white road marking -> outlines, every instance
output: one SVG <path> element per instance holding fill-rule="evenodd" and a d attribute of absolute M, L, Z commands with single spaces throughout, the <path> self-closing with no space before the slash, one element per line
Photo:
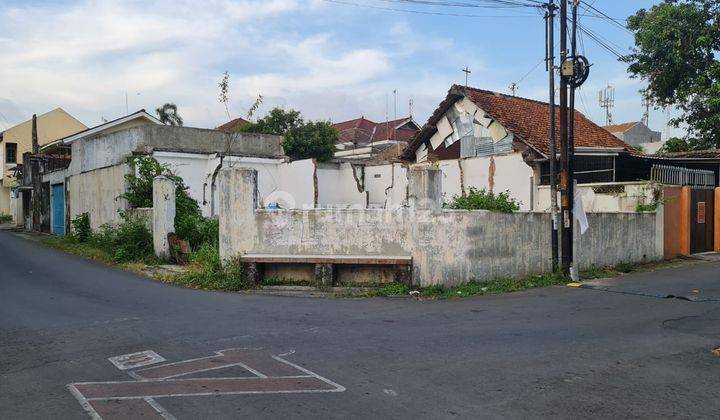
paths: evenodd
<path fill-rule="evenodd" d="M 162 362 L 167 360 L 152 350 L 146 350 L 139 352 L 133 353 L 110 357 L 108 360 L 120 370 L 125 370 L 132 369 Z"/>

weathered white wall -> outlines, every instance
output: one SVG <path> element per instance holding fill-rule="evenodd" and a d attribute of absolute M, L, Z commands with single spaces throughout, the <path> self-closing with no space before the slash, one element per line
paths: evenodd
<path fill-rule="evenodd" d="M 362 189 L 362 166 L 355 167 L 349 163 L 317 163 L 317 171 L 318 207 L 324 207 L 341 208 L 354 207 L 365 208 L 367 204 L 367 192 Z"/>
<path fill-rule="evenodd" d="M 523 160 L 520 152 L 488 157 L 477 157 L 452 160 L 444 160 L 436 163 L 443 173 L 442 185 L 445 202 L 452 200 L 453 196 L 462 194 L 463 188 L 466 193 L 471 186 L 477 189 L 491 190 L 497 193 L 509 191 L 511 196 L 521 202 L 520 210 L 525 211 L 533 210 L 533 170 Z M 405 168 L 399 164 L 388 164 L 365 167 L 365 190 L 369 192 L 369 204 L 378 207 L 384 207 L 388 197 L 392 197 L 392 203 L 400 204 L 406 201 L 407 173 Z M 386 195 L 385 191 L 392 183 L 390 178 L 394 166 L 396 186 Z M 428 166 L 428 164 L 412 164 L 411 167 Z"/>
<path fill-rule="evenodd" d="M 435 284 L 454 285 L 472 280 L 485 281 L 501 277 L 518 277 L 550 271 L 549 213 L 522 213 L 506 214 L 483 211 L 447 211 L 418 210 L 412 207 L 393 210 L 376 209 L 358 210 L 345 209 L 293 210 L 259 210 L 255 203 L 255 172 L 230 170 L 221 172 L 220 232 L 221 254 L 224 260 L 244 253 L 376 255 L 412 255 L 414 283 L 426 286 Z M 662 241 L 655 240 L 662 235 L 655 213 L 637 214 L 607 214 L 590 216 L 591 232 L 582 237 L 578 251 L 578 263 L 580 268 L 662 258 Z M 632 247 L 632 252 L 618 251 Z"/>
<path fill-rule="evenodd" d="M 391 208 L 400 206 L 407 203 L 407 187 L 408 183 L 407 172 L 407 166 L 399 163 L 392 164 L 365 166 L 364 187 L 368 194 L 368 203 L 369 207 L 380 208 Z"/>
<path fill-rule="evenodd" d="M 635 212 L 638 204 L 648 204 L 652 203 L 653 185 L 647 182 L 630 182 L 626 183 L 612 183 L 582 184 L 577 186 L 576 193 L 582 197 L 583 209 L 587 212 Z M 537 190 L 535 207 L 537 211 L 549 211 L 550 207 L 550 197 L 549 186 L 539 186 Z M 609 187 L 614 188 L 621 188 L 625 191 L 614 193 L 596 193 L 594 189 L 604 189 Z"/>
<path fill-rule="evenodd" d="M 118 224 L 121 220 L 118 210 L 124 210 L 128 208 L 127 201 L 120 197 L 126 190 L 126 181 L 124 177 L 130 170 L 126 164 L 121 164 L 74 175 L 70 175 L 66 181 L 68 193 L 66 199 L 69 203 L 71 220 L 83 213 L 87 212 L 90 216 L 91 228 L 95 230 L 104 224 Z"/>

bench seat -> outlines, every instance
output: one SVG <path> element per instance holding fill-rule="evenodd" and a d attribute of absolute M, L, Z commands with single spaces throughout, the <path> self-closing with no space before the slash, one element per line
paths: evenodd
<path fill-rule="evenodd" d="M 262 264 L 314 264 L 316 286 L 320 289 L 326 289 L 334 286 L 335 278 L 335 265 L 343 264 L 362 265 L 390 265 L 395 267 L 395 282 L 411 285 L 412 257 L 407 255 L 360 255 L 302 254 L 265 254 L 254 253 L 240 255 L 240 261 L 245 268 L 248 280 L 251 284 L 259 284 L 263 278 Z"/>

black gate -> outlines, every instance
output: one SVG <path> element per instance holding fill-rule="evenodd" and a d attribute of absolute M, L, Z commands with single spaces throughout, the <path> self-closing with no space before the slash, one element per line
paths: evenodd
<path fill-rule="evenodd" d="M 714 243 L 714 191 L 711 189 L 693 188 L 691 191 L 691 203 L 690 214 L 691 218 L 690 225 L 690 236 L 691 254 L 713 251 Z"/>

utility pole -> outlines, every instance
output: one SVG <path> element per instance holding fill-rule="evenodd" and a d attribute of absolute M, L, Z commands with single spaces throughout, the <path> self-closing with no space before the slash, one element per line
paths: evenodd
<path fill-rule="evenodd" d="M 465 73 L 465 87 L 468 87 L 468 81 L 469 75 L 471 72 L 471 71 L 468 66 L 461 70 Z"/>
<path fill-rule="evenodd" d="M 37 126 L 37 118 L 36 114 L 33 114 L 32 116 L 31 137 L 32 153 L 35 154 L 39 153 L 39 146 Z"/>
<path fill-rule="evenodd" d="M 570 85 L 569 124 L 567 165 L 568 169 L 567 195 L 569 204 L 569 218 L 570 222 L 566 228 L 567 230 L 566 234 L 570 240 L 570 244 L 568 248 L 568 264 L 573 281 L 578 281 L 574 259 L 574 218 L 575 188 L 574 163 L 574 143 L 575 103 L 577 71 L 576 64 L 577 51 L 576 47 L 577 41 L 577 30 L 578 8 L 580 0 L 573 0 L 572 13 L 571 46 L 571 57 L 573 61 L 573 81 Z"/>
<path fill-rule="evenodd" d="M 568 234 L 568 229 L 571 224 L 570 213 L 570 203 L 568 194 L 570 181 L 568 151 L 568 81 L 564 67 L 565 67 L 568 54 L 567 47 L 567 0 L 560 0 L 560 61 L 561 65 L 560 88 L 560 114 L 559 118 L 560 132 L 560 158 L 561 170 L 560 179 L 562 224 L 561 233 L 561 264 L 562 272 L 567 274 L 569 271 L 572 242 L 571 238 Z"/>
<path fill-rule="evenodd" d="M 553 0 L 549 0 L 547 5 L 548 11 L 546 15 L 546 38 L 547 42 L 546 49 L 546 66 L 549 76 L 549 102 L 550 148 L 549 165 L 550 173 L 551 227 L 552 266 L 553 272 L 557 272 L 559 267 L 558 236 L 558 231 L 557 184 L 556 161 L 557 155 L 555 133 L 555 75 L 554 46 L 554 22 L 556 6 Z"/>
<path fill-rule="evenodd" d="M 649 115 L 650 99 L 647 90 L 643 90 L 642 92 L 643 96 L 642 101 L 642 105 L 644 109 L 644 113 L 643 115 L 642 122 L 647 126 L 649 126 Z"/>

